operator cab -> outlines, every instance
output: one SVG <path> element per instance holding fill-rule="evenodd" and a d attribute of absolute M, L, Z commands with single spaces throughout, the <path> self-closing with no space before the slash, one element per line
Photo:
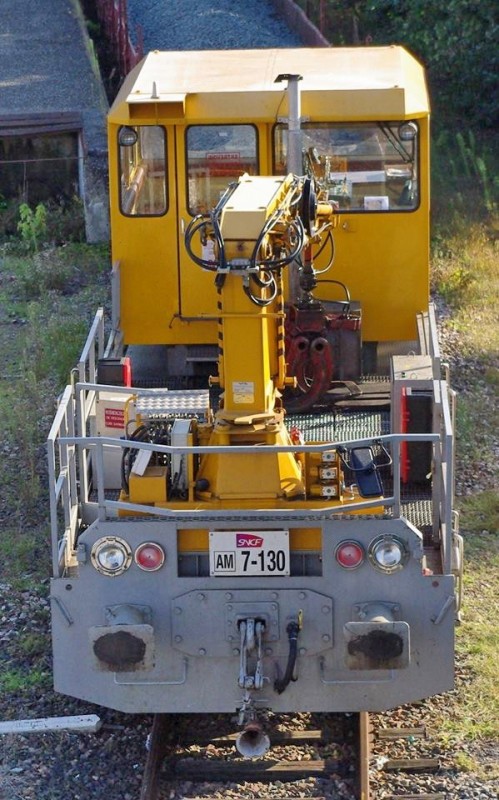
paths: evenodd
<path fill-rule="evenodd" d="M 109 114 L 110 197 L 114 286 L 114 327 L 131 354 L 164 366 L 164 376 L 154 366 L 150 380 L 160 386 L 168 374 L 184 380 L 212 372 L 217 350 L 217 291 L 211 274 L 200 271 L 187 255 L 183 239 L 186 228 L 197 214 L 211 211 L 229 185 L 243 175 L 287 175 L 289 94 L 286 84 L 274 82 L 278 75 L 291 72 L 301 76 L 301 174 L 312 178 L 341 214 L 332 242 L 316 258 L 319 280 L 315 294 L 321 302 L 342 304 L 349 298 L 362 315 L 362 372 L 387 372 L 390 352 L 410 352 L 417 338 L 415 316 L 428 308 L 428 252 L 429 230 L 428 105 L 423 68 L 401 47 L 364 48 L 362 60 L 350 48 L 240 51 L 237 75 L 230 73 L 234 62 L 225 51 L 151 53 L 130 73 Z M 286 302 L 294 299 L 286 279 Z"/>

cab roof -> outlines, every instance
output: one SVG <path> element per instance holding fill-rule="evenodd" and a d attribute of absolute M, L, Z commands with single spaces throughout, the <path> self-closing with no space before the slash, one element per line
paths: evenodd
<path fill-rule="evenodd" d="M 151 117 L 189 122 L 274 120 L 287 112 L 286 82 L 276 83 L 278 75 L 296 74 L 301 76 L 300 86 L 302 115 L 317 120 L 343 120 L 404 119 L 425 116 L 430 112 L 424 70 L 420 63 L 402 47 L 393 45 L 385 47 L 317 48 L 241 50 L 153 51 L 138 64 L 126 79 L 110 112 L 110 119 L 122 123 Z"/>

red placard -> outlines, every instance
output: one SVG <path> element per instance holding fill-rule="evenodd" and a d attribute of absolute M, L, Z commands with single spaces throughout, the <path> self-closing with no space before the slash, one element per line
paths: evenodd
<path fill-rule="evenodd" d="M 123 409 L 111 408 L 104 408 L 104 422 L 106 427 L 111 428 L 117 428 L 124 429 L 125 424 L 124 411 Z"/>

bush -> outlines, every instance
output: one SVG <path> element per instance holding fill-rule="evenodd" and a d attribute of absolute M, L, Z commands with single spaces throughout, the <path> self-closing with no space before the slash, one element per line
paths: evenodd
<path fill-rule="evenodd" d="M 48 245 L 51 246 L 85 241 L 85 224 L 83 203 L 81 199 L 77 197 L 59 202 L 50 200 L 45 204 L 39 204 L 33 209 L 27 204 L 20 200 L 7 200 L 0 193 L 0 242 L 9 242 L 11 248 L 16 249 L 19 241 L 24 252 L 33 253 Z"/>
<path fill-rule="evenodd" d="M 21 203 L 19 210 L 20 219 L 17 225 L 17 228 L 25 248 L 29 252 L 34 252 L 38 250 L 42 243 L 46 239 L 47 229 L 47 212 L 45 206 L 39 202 L 34 211 L 25 203 Z"/>

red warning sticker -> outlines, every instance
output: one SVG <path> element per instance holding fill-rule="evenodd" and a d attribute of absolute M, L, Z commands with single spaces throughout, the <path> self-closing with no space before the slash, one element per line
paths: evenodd
<path fill-rule="evenodd" d="M 125 420 L 124 409 L 108 408 L 104 408 L 104 422 L 106 427 L 111 428 L 118 428 L 123 429 L 125 425 Z"/>

